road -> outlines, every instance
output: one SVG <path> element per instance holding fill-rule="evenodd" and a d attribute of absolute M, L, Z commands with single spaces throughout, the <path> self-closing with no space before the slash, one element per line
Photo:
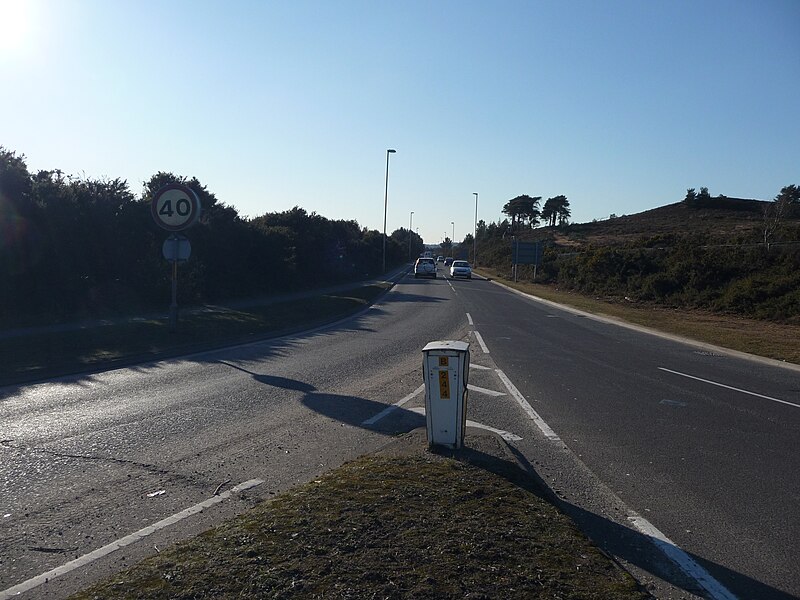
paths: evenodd
<path fill-rule="evenodd" d="M 241 510 L 357 456 L 385 445 L 396 432 L 424 425 L 420 349 L 433 339 L 463 339 L 473 343 L 469 419 L 508 433 L 517 452 L 562 499 L 565 509 L 602 545 L 648 581 L 663 598 L 684 591 L 708 594 L 693 578 L 678 570 L 630 519 L 639 515 L 681 549 L 720 587 L 709 586 L 718 597 L 789 598 L 800 593 L 794 542 L 800 533 L 797 445 L 800 428 L 799 372 L 707 352 L 542 305 L 484 281 L 448 281 L 441 277 L 435 280 L 404 279 L 376 305 L 355 318 L 306 334 L 101 373 L 0 389 L 0 591 L 28 582 L 24 598 L 60 597 Z M 165 519 L 170 521 L 136 541 L 95 558 L 86 556 Z M 37 577 L 77 559 L 69 571 L 38 585 Z M 548 437 L 522 404 L 527 402 L 554 433 Z M 217 503 L 198 514 L 181 513 L 211 498 Z M 404 405 L 384 413 L 387 406 L 400 402 Z"/>

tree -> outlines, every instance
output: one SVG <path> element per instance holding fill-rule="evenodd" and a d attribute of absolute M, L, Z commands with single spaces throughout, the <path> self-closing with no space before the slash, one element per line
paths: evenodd
<path fill-rule="evenodd" d="M 689 188 L 684 199 L 684 203 L 690 204 L 694 203 L 697 199 L 697 194 L 694 188 Z"/>
<path fill-rule="evenodd" d="M 539 204 L 541 197 L 531 197 L 527 195 L 521 195 L 510 200 L 504 205 L 502 212 L 511 218 L 511 226 L 512 230 L 516 229 L 517 223 L 524 223 L 527 218 L 530 227 L 534 227 L 537 223 L 540 215 Z"/>
<path fill-rule="evenodd" d="M 541 213 L 542 218 L 551 226 L 555 226 L 557 224 L 562 225 L 566 223 L 571 215 L 569 207 L 569 202 L 565 195 L 559 195 L 548 199 L 545 203 Z"/>

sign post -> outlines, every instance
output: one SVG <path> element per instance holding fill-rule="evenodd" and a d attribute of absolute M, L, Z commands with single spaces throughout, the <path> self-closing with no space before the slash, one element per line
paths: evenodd
<path fill-rule="evenodd" d="M 185 237 L 176 235 L 176 232 L 187 229 L 196 223 L 200 216 L 201 206 L 199 199 L 192 189 L 182 184 L 172 183 L 164 186 L 157 191 L 151 203 L 151 213 L 157 225 L 162 228 L 173 233 L 164 243 L 162 247 L 162 252 L 165 259 L 172 262 L 171 293 L 171 301 L 169 313 L 169 321 L 170 331 L 176 331 L 178 318 L 177 289 L 177 271 L 178 263 L 188 260 L 191 252 L 191 245 Z"/>
<path fill-rule="evenodd" d="M 520 242 L 515 237 L 512 241 L 512 263 L 514 275 L 514 281 L 517 282 L 517 272 L 519 264 L 532 264 L 534 267 L 533 279 L 535 282 L 537 271 L 537 267 L 541 265 L 543 253 L 542 242 Z"/>

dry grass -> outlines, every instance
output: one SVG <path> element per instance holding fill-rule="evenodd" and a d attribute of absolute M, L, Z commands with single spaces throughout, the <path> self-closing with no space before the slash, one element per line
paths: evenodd
<path fill-rule="evenodd" d="M 135 598 L 415 598 L 423 599 L 480 598 L 648 599 L 632 578 L 590 543 L 568 519 L 543 498 L 518 469 L 508 476 L 431 454 L 411 457 L 368 457 L 349 463 L 313 482 L 289 492 L 190 541 L 159 554 L 97 586 L 73 596 L 73 600 Z"/>

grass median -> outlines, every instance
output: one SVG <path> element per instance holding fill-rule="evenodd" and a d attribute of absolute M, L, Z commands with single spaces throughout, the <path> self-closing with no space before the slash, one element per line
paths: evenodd
<path fill-rule="evenodd" d="M 759 320 L 693 309 L 674 309 L 647 303 L 638 303 L 593 297 L 558 289 L 552 286 L 520 281 L 516 283 L 495 272 L 486 270 L 482 275 L 529 294 L 595 314 L 613 317 L 635 324 L 672 334 L 739 351 L 800 365 L 800 325 Z"/>
<path fill-rule="evenodd" d="M 171 333 L 167 319 L 128 320 L 65 331 L 47 331 L 0 339 L 0 384 L 15 383 L 160 357 L 218 347 L 323 324 L 362 310 L 388 289 L 389 283 L 355 286 L 340 292 L 313 295 L 282 302 L 259 305 L 240 309 L 217 307 L 183 311 L 176 331 Z"/>
<path fill-rule="evenodd" d="M 347 464 L 306 485 L 294 489 L 191 540 L 179 544 L 72 597 L 72 600 L 145 598 L 485 598 L 649 599 L 631 576 L 601 552 L 563 514 L 558 511 L 517 467 L 490 470 L 434 454 L 398 457 L 370 456 Z"/>

